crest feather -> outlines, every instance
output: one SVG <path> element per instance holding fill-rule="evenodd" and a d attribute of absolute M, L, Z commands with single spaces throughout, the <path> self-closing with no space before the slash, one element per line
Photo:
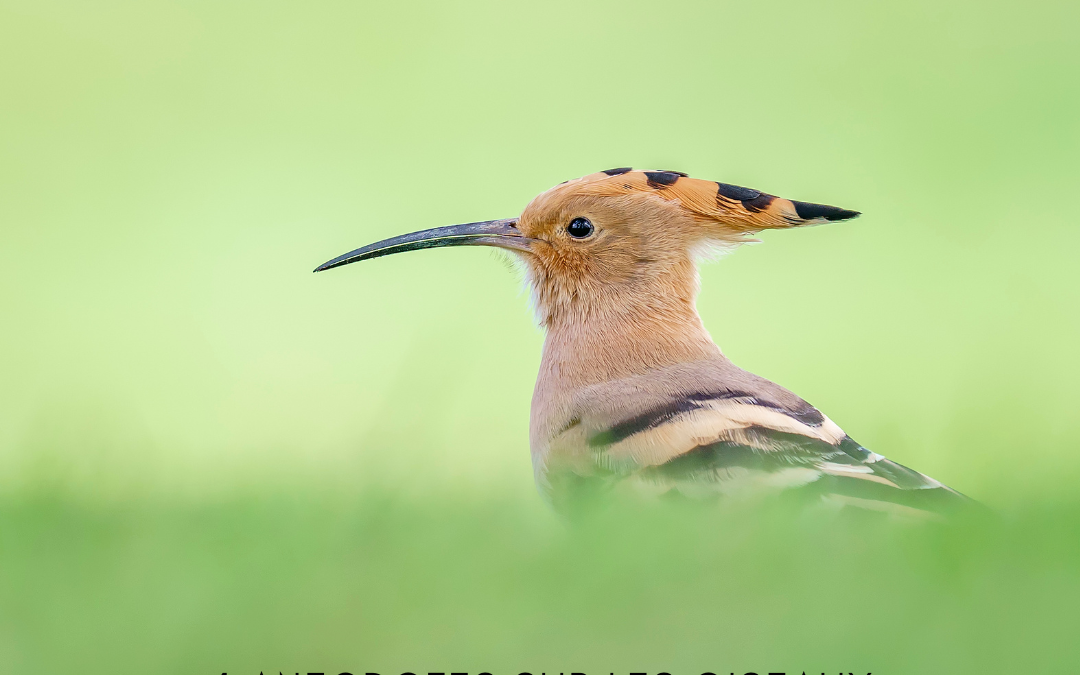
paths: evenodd
<path fill-rule="evenodd" d="M 851 219 L 858 216 L 859 212 L 826 205 L 789 200 L 746 187 L 692 178 L 683 173 L 675 171 L 637 171 L 624 167 L 591 174 L 565 184 L 583 193 L 607 196 L 616 196 L 637 193 L 651 193 L 669 201 L 677 201 L 681 206 L 700 218 L 719 222 L 739 233 L 751 233 L 766 229 L 783 229 Z"/>

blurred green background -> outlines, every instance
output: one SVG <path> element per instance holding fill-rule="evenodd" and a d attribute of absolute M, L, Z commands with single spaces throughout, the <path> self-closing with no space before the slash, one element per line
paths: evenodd
<path fill-rule="evenodd" d="M 1080 664 L 1074 646 L 1080 585 L 1080 415 L 1080 264 L 1075 200 L 1080 179 L 1080 5 L 1074 2 L 661 2 L 429 3 L 51 2 L 0 2 L 0 671 L 16 672 L 496 671 L 709 671 L 1044 672 Z M 496 255 L 483 249 L 419 252 L 312 276 L 314 265 L 376 239 L 422 228 L 516 215 L 534 195 L 563 180 L 613 166 L 665 168 L 864 212 L 856 222 L 774 234 L 703 270 L 700 309 L 712 334 L 736 363 L 797 391 L 869 448 L 933 476 L 999 510 L 1003 522 L 923 531 L 836 528 L 705 514 L 642 513 L 568 530 L 544 508 L 534 490 L 527 441 L 529 402 L 542 344 L 518 276 Z"/>

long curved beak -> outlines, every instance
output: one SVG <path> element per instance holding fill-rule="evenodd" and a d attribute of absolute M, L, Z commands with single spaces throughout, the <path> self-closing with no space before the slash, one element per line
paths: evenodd
<path fill-rule="evenodd" d="M 313 272 L 319 272 L 356 262 L 392 254 L 420 249 L 453 246 L 490 246 L 526 252 L 530 252 L 531 239 L 524 237 L 517 228 L 517 218 L 511 218 L 435 228 L 403 235 L 374 243 L 354 250 L 330 260 L 316 268 Z"/>

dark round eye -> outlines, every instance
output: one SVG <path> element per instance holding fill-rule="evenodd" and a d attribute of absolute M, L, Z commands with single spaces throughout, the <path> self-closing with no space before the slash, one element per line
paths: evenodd
<path fill-rule="evenodd" d="M 581 239 L 590 236 L 594 231 L 594 227 L 588 219 L 579 217 L 572 220 L 567 227 L 567 232 L 571 237 Z"/>

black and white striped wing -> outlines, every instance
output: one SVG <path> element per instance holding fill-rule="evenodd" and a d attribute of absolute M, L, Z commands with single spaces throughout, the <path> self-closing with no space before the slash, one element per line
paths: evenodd
<path fill-rule="evenodd" d="M 578 494 L 613 489 L 701 499 L 755 499 L 769 494 L 841 506 L 853 506 L 905 516 L 920 516 L 947 512 L 971 501 L 935 480 L 865 449 L 809 404 L 793 408 L 739 392 L 687 394 L 649 410 L 620 420 L 576 419 L 558 438 L 561 459 L 547 468 L 545 479 L 556 505 L 576 499 Z"/>

